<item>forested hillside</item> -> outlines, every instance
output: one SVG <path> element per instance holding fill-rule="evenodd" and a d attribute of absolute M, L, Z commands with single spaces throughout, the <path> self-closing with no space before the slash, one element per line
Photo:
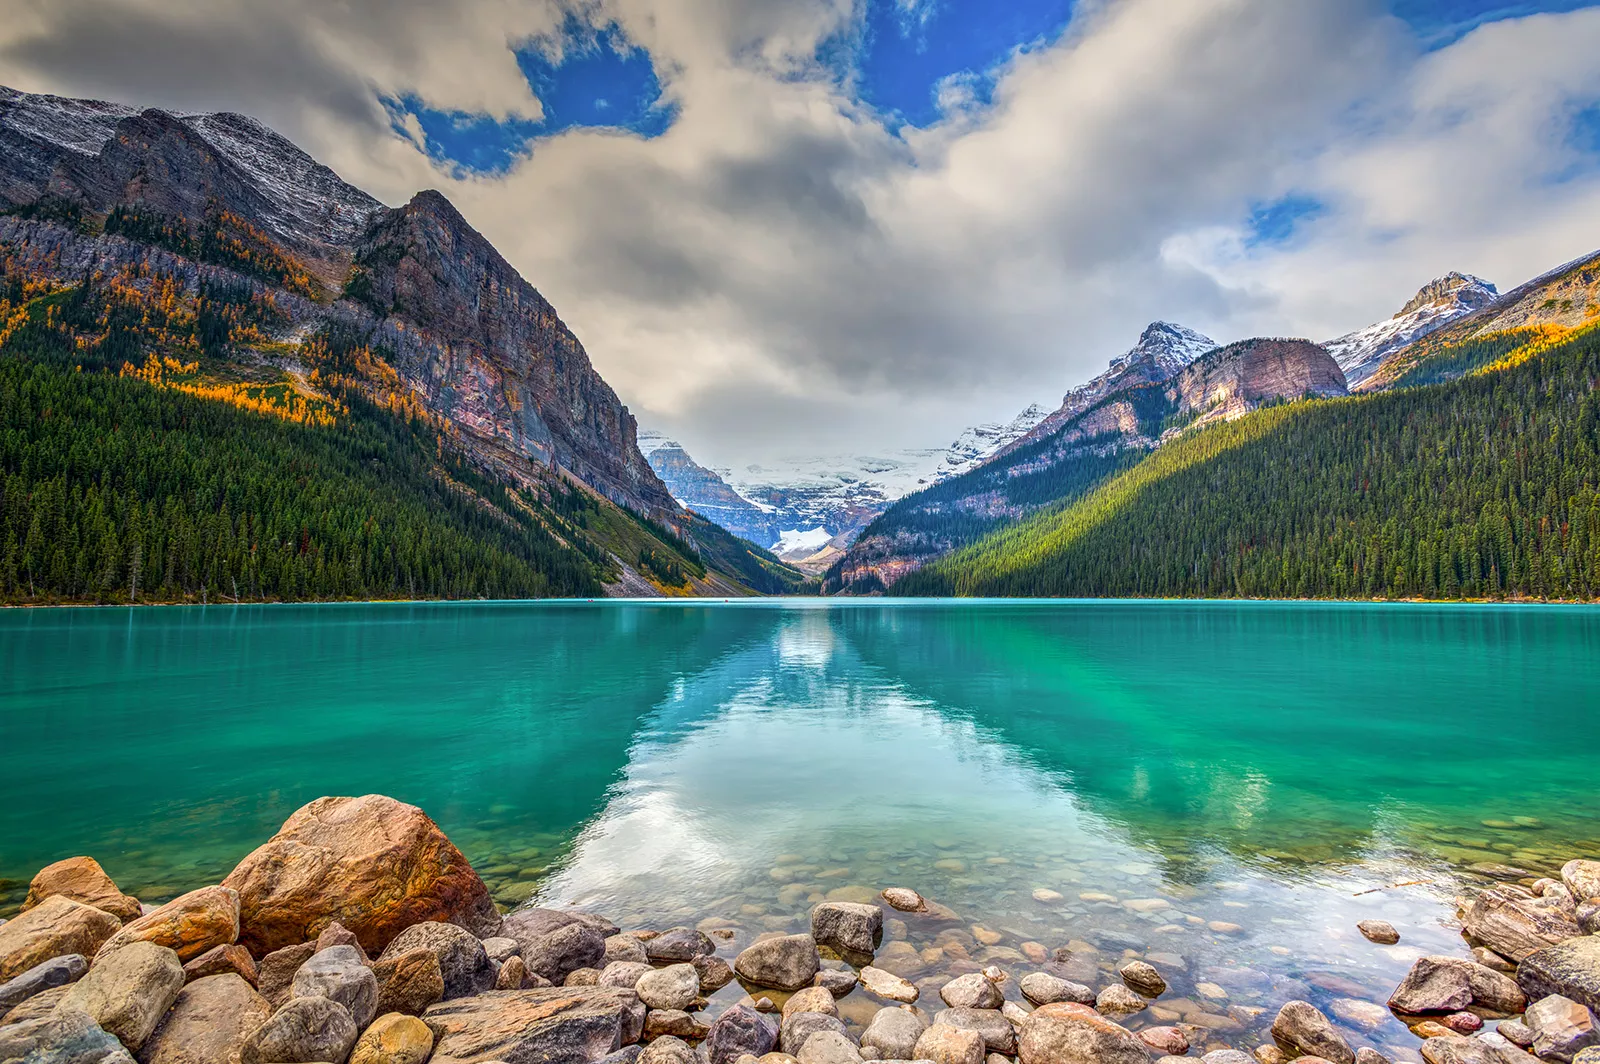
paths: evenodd
<path fill-rule="evenodd" d="M 126 278 L 92 280 L 61 290 L 13 269 L 0 281 L 0 602 L 97 602 L 598 596 L 630 566 L 660 590 L 727 594 L 742 589 L 707 572 L 706 553 L 756 591 L 780 591 L 801 585 L 801 576 L 703 521 L 689 524 L 701 547 L 554 474 L 535 484 L 510 482 L 466 459 L 441 422 L 366 376 L 382 365 L 352 337 L 324 333 L 295 350 L 314 364 L 303 380 L 266 361 L 249 362 L 243 348 L 274 315 L 273 302 L 246 289 L 205 289 L 191 300 L 175 285 Z"/>
<path fill-rule="evenodd" d="M 1524 335 L 1520 344 L 1492 341 L 1461 356 L 1481 369 L 1454 381 L 1366 396 L 1274 407 L 1181 438 L 1071 504 L 1044 511 L 913 573 L 895 585 L 892 593 L 915 595 L 1515 598 L 1593 600 L 1600 588 L 1600 331 L 1591 328 L 1559 338 Z"/>

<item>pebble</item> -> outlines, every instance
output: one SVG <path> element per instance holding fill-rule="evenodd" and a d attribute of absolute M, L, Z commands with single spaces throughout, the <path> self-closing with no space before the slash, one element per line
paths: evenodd
<path fill-rule="evenodd" d="M 924 898 L 917 892 L 908 888 L 892 887 L 883 890 L 881 896 L 892 908 L 903 912 L 920 913 L 927 911 L 927 904 Z"/>
<path fill-rule="evenodd" d="M 1148 1006 L 1148 1001 L 1127 987 L 1119 984 L 1112 984 L 1098 994 L 1095 1001 L 1095 1008 L 1103 1014 L 1114 1017 L 1129 1015 L 1142 1011 Z"/>

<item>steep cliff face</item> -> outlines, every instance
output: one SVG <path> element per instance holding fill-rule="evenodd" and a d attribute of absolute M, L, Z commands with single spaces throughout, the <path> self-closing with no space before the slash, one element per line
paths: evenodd
<path fill-rule="evenodd" d="M 1224 347 L 1195 362 L 1176 377 L 1168 391 L 1179 415 L 1195 414 L 1195 426 L 1222 420 L 1233 420 L 1269 402 L 1306 398 L 1328 398 L 1348 395 L 1348 387 L 1339 366 L 1325 348 L 1306 340 L 1251 339 Z"/>
<path fill-rule="evenodd" d="M 108 269 L 152 261 L 192 290 L 204 281 L 269 290 L 283 313 L 271 340 L 291 350 L 331 328 L 371 350 L 383 388 L 400 387 L 408 402 L 443 422 L 473 458 L 525 483 L 544 475 L 528 463 L 575 477 L 612 500 L 675 528 L 683 513 L 639 451 L 634 418 L 593 368 L 582 346 L 552 308 L 438 192 L 425 192 L 393 211 L 343 181 L 286 140 L 243 115 L 186 115 L 0 90 L 0 207 L 35 220 L 9 219 L 9 242 L 27 248 L 37 269 L 56 269 L 65 284 L 82 279 L 67 264 L 93 261 Z M 55 260 L 37 253 L 54 244 Z"/>
<path fill-rule="evenodd" d="M 356 248 L 356 276 L 350 288 L 364 307 L 387 322 L 408 325 L 396 339 L 393 366 L 428 407 L 461 427 L 488 456 L 503 464 L 525 458 L 572 473 L 617 502 L 667 517 L 678 507 L 637 447 L 637 422 L 594 370 L 581 344 L 552 308 L 438 192 L 424 191 L 400 209 L 381 213 Z"/>
<path fill-rule="evenodd" d="M 712 520 L 733 534 L 764 548 L 769 548 L 778 542 L 782 534 L 776 515 L 760 508 L 739 494 L 716 472 L 698 464 L 679 443 L 659 436 L 641 439 L 641 448 L 654 471 L 683 505 Z"/>

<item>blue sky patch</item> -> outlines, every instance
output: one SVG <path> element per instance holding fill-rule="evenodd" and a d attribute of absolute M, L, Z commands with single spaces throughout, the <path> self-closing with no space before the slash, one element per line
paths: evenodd
<path fill-rule="evenodd" d="M 426 151 L 436 161 L 475 174 L 504 174 L 538 139 L 576 128 L 602 128 L 628 131 L 647 138 L 662 135 L 675 119 L 675 109 L 663 104 L 661 89 L 648 52 L 632 46 L 613 25 L 596 32 L 569 19 L 559 60 L 537 43 L 516 51 L 518 64 L 544 111 L 543 119 L 498 121 L 486 116 L 434 110 L 411 96 L 386 101 L 395 128 L 402 129 L 405 115 L 414 115 L 426 138 Z"/>
<path fill-rule="evenodd" d="M 1412 26 L 1426 47 L 1435 49 L 1447 46 L 1483 24 L 1543 12 L 1565 12 L 1595 5 L 1593 0 L 1473 0 L 1392 0 L 1394 12 Z"/>
<path fill-rule="evenodd" d="M 1254 205 L 1248 222 L 1249 234 L 1246 240 L 1247 247 L 1271 246 L 1286 243 L 1301 223 L 1313 220 L 1324 213 L 1325 207 L 1319 200 L 1305 195 L 1292 194 L 1274 202 Z"/>

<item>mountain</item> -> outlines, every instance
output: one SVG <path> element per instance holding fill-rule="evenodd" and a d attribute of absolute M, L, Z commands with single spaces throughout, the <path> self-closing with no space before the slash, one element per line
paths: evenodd
<path fill-rule="evenodd" d="M 1504 357 L 1529 343 L 1547 343 L 1600 320 L 1600 252 L 1595 252 L 1562 265 L 1523 284 L 1487 304 L 1387 354 L 1372 375 L 1359 382 L 1358 391 L 1377 391 L 1399 386 L 1412 386 L 1454 379 Z"/>
<path fill-rule="evenodd" d="M 345 440 L 329 452 L 323 438 L 300 437 L 312 477 L 324 486 L 348 482 L 330 457 L 356 440 L 406 434 L 448 490 L 464 492 L 533 539 L 548 535 L 564 564 L 583 565 L 594 582 L 628 593 L 737 593 L 756 585 L 790 586 L 802 578 L 770 558 L 734 550 L 682 510 L 637 447 L 635 422 L 551 305 L 438 192 L 423 192 L 394 210 L 352 187 L 280 136 L 241 115 L 185 115 L 0 90 L 0 263 L 5 296 L 0 352 L 52 372 L 77 367 L 108 372 L 178 402 L 175 393 L 212 400 Z M 412 478 L 398 507 L 412 531 L 428 508 L 423 483 Z M 414 579 L 396 585 L 392 574 L 351 584 L 362 594 L 410 594 Z M 448 567 L 438 539 L 421 535 L 417 567 Z M 521 594 L 534 583 L 520 577 L 476 585 L 478 594 Z M 245 420 L 237 437 L 267 439 L 278 427 Z M 310 596 L 342 594 L 335 580 L 299 585 Z M 549 583 L 551 593 L 593 593 L 581 580 Z M 737 572 L 707 570 L 701 553 L 726 558 Z M 166 586 L 179 596 L 196 591 L 198 573 Z M 430 594 L 465 593 L 442 577 L 428 585 Z M 81 580 L 50 594 L 83 597 Z M 330 551 L 347 532 L 326 524 Z M 158 466 L 174 456 L 150 451 L 143 459 Z M 118 495 L 132 506 L 156 501 Z M 572 489 L 594 504 L 569 501 Z"/>
<path fill-rule="evenodd" d="M 1049 412 L 1038 403 L 1030 405 L 1008 423 L 988 423 L 968 428 L 949 447 L 933 476 L 934 481 L 941 481 L 970 471 L 1034 429 L 1048 416 Z"/>
<path fill-rule="evenodd" d="M 1061 426 L 1114 392 L 1141 385 L 1166 382 L 1197 358 L 1218 346 L 1212 339 L 1184 326 L 1158 320 L 1147 327 L 1134 348 L 1112 359 L 1106 372 L 1066 393 L 1060 407 L 1015 441 L 996 452 L 1001 455 L 1053 435 Z"/>
<path fill-rule="evenodd" d="M 1059 408 L 960 473 L 899 501 L 867 527 L 825 577 L 824 590 L 881 590 L 933 558 L 962 546 L 1039 507 L 1059 503 L 1122 468 L 1137 454 L 1157 445 L 1168 401 L 1160 389 L 1218 344 L 1190 328 L 1158 321 L 1146 328 L 1133 348 L 1112 359 L 1106 372 L 1066 393 Z"/>
<path fill-rule="evenodd" d="M 1064 507 L 1042 511 L 923 568 L 894 585 L 896 594 L 917 595 L 1579 599 L 1600 596 L 1600 325 L 1570 332 L 1517 360 L 1503 360 L 1446 382 L 1349 399 L 1276 405 L 1181 437 Z"/>
<path fill-rule="evenodd" d="M 1390 319 L 1324 343 L 1343 371 L 1350 387 L 1355 388 L 1373 374 L 1386 356 L 1459 318 L 1489 306 L 1500 297 L 1494 284 L 1466 274 L 1452 272 L 1427 284 Z"/>
<path fill-rule="evenodd" d="M 733 534 L 758 545 L 770 548 L 778 544 L 782 537 L 780 523 L 773 512 L 760 508 L 738 493 L 716 472 L 698 464 L 680 444 L 658 433 L 641 429 L 638 444 L 652 468 L 682 505 L 714 521 Z"/>

